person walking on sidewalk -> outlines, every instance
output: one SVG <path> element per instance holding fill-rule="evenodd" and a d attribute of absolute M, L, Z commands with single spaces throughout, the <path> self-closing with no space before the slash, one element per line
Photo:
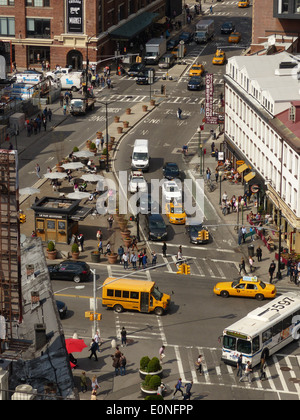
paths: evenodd
<path fill-rule="evenodd" d="M 40 173 L 40 167 L 38 163 L 37 163 L 35 167 L 37 177 L 40 179 L 41 178 Z"/>
<path fill-rule="evenodd" d="M 252 381 L 251 374 L 253 369 L 252 368 L 250 361 L 248 361 L 246 365 L 245 373 L 243 375 L 239 380 L 240 383 L 244 378 L 248 378 L 248 382 L 251 383 Z"/>
<path fill-rule="evenodd" d="M 253 259 L 250 255 L 249 257 L 250 274 L 251 273 L 254 271 L 253 263 Z"/>
<path fill-rule="evenodd" d="M 95 360 L 96 361 L 98 361 L 98 358 L 96 353 L 98 349 L 98 345 L 94 339 L 92 339 L 92 343 L 90 349 L 91 354 L 90 355 L 88 358 L 91 359 L 91 358 L 94 354 Z"/>
<path fill-rule="evenodd" d="M 269 268 L 270 284 L 272 284 L 274 272 L 275 272 L 276 266 L 274 260 L 272 260 L 272 261 Z"/>
<path fill-rule="evenodd" d="M 178 119 L 182 119 L 182 118 L 181 115 L 182 117 L 182 112 L 181 108 L 178 108 L 177 113 L 177 115 Z"/>
<path fill-rule="evenodd" d="M 262 380 L 262 378 L 266 379 L 266 369 L 267 367 L 266 362 L 264 358 L 261 359 L 260 368 L 260 376 L 259 378 L 261 382 Z"/>
<path fill-rule="evenodd" d="M 262 260 L 262 250 L 259 245 L 256 251 L 256 255 L 258 262 L 261 262 Z"/>
<path fill-rule="evenodd" d="M 132 263 L 132 267 L 135 271 L 136 270 L 137 256 L 134 251 L 131 255 L 130 260 L 131 265 Z"/>
<path fill-rule="evenodd" d="M 165 357 L 165 352 L 164 354 L 165 348 L 165 347 L 166 346 L 162 345 L 159 350 L 159 358 L 161 363 L 164 357 Z"/>

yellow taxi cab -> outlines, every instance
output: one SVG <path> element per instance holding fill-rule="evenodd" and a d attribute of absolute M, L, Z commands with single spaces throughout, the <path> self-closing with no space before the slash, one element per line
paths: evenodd
<path fill-rule="evenodd" d="M 212 64 L 220 65 L 224 64 L 226 60 L 226 56 L 224 51 L 218 48 L 212 60 Z"/>
<path fill-rule="evenodd" d="M 228 38 L 228 42 L 230 43 L 234 43 L 236 44 L 240 42 L 241 38 L 241 34 L 238 32 L 234 32 L 230 34 Z"/>
<path fill-rule="evenodd" d="M 172 54 L 177 57 L 178 56 L 178 52 L 179 46 L 178 44 L 171 52 L 171 54 Z M 187 51 L 186 47 L 184 45 L 184 56 L 186 55 Z"/>
<path fill-rule="evenodd" d="M 170 223 L 175 224 L 185 224 L 186 222 L 186 214 L 181 203 L 177 204 L 171 203 L 167 203 L 166 206 L 166 214 L 168 218 Z"/>
<path fill-rule="evenodd" d="M 245 276 L 239 280 L 231 282 L 221 282 L 217 283 L 214 287 L 214 293 L 223 297 L 235 296 L 256 298 L 258 300 L 262 300 L 266 298 L 275 298 L 277 291 L 275 286 L 271 284 L 267 284 L 261 281 L 256 277 Z"/>
<path fill-rule="evenodd" d="M 241 8 L 245 7 L 249 7 L 250 5 L 250 1 L 248 0 L 242 0 L 244 1 L 239 1 L 238 3 L 238 7 L 242 7 Z"/>
<path fill-rule="evenodd" d="M 191 70 L 190 68 L 189 75 L 190 77 L 195 76 L 201 76 L 203 74 L 204 70 L 204 66 L 201 64 L 194 64 L 193 66 L 192 64 Z"/>

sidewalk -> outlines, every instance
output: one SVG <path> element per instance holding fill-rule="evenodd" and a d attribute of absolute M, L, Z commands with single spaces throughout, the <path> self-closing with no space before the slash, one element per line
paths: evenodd
<path fill-rule="evenodd" d="M 253 275 L 258 277 L 265 282 L 269 282 L 269 275 L 268 270 L 273 259 L 276 265 L 275 275 L 277 272 L 277 261 L 274 254 L 278 252 L 278 249 L 270 252 L 258 235 L 254 235 L 254 242 L 249 235 L 245 242 L 238 246 L 238 231 L 233 228 L 237 225 L 237 212 L 232 212 L 224 216 L 219 203 L 220 197 L 220 179 L 216 184 L 216 189 L 212 192 L 208 192 L 206 177 L 206 170 L 208 166 L 212 173 L 211 178 L 215 183 L 215 171 L 217 164 L 216 159 L 210 155 L 212 141 L 220 151 L 220 146 L 224 139 L 224 134 L 221 134 L 215 141 L 211 136 L 203 142 L 203 146 L 207 151 L 205 157 L 204 166 L 205 194 L 217 213 L 223 224 L 227 224 L 226 228 L 230 233 L 233 240 L 236 245 L 235 251 L 239 254 L 241 258 L 244 257 L 246 264 L 246 270 L 249 275 L 250 269 L 248 261 L 249 257 L 249 253 L 248 246 L 254 245 L 254 269 Z M 222 180 L 221 185 L 221 195 L 226 191 L 229 201 L 234 194 L 237 197 L 244 195 L 244 186 L 240 181 L 236 184 L 232 183 L 227 180 Z M 243 213 L 243 224 L 242 221 L 242 213 L 240 210 L 239 219 L 239 228 L 243 225 L 247 228 L 248 234 L 251 226 L 247 220 L 247 215 L 252 211 L 254 215 L 258 212 L 255 203 L 255 199 L 253 196 Z M 281 280 L 273 279 L 273 283 L 281 287 L 298 290 L 300 289 L 293 285 L 286 275 L 287 269 L 285 268 L 281 270 L 282 276 Z M 200 179 L 199 167 L 200 161 L 197 153 L 192 158 L 190 162 L 190 170 L 194 179 Z M 256 256 L 256 250 L 259 245 L 262 250 L 262 261 L 258 262 Z M 214 234 L 218 236 L 218 227 Z M 277 231 L 276 226 L 273 231 Z M 282 244 L 284 248 L 284 241 Z"/>

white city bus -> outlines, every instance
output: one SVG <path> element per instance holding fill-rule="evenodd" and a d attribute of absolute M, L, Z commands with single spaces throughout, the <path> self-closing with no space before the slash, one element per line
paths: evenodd
<path fill-rule="evenodd" d="M 294 340 L 300 338 L 300 293 L 289 292 L 275 299 L 271 302 L 248 313 L 246 317 L 238 321 L 223 331 L 222 359 L 225 363 L 236 365 L 238 356 L 242 354 L 244 363 L 250 362 L 253 367 L 259 363 L 262 357 L 267 358 Z"/>

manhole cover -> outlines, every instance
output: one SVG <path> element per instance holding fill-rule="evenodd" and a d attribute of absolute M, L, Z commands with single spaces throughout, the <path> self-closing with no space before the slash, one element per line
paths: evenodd
<path fill-rule="evenodd" d="M 281 367 L 280 369 L 283 371 L 289 371 L 292 370 L 288 367 Z"/>
<path fill-rule="evenodd" d="M 300 383 L 300 379 L 296 378 L 290 378 L 289 381 L 295 383 Z"/>

